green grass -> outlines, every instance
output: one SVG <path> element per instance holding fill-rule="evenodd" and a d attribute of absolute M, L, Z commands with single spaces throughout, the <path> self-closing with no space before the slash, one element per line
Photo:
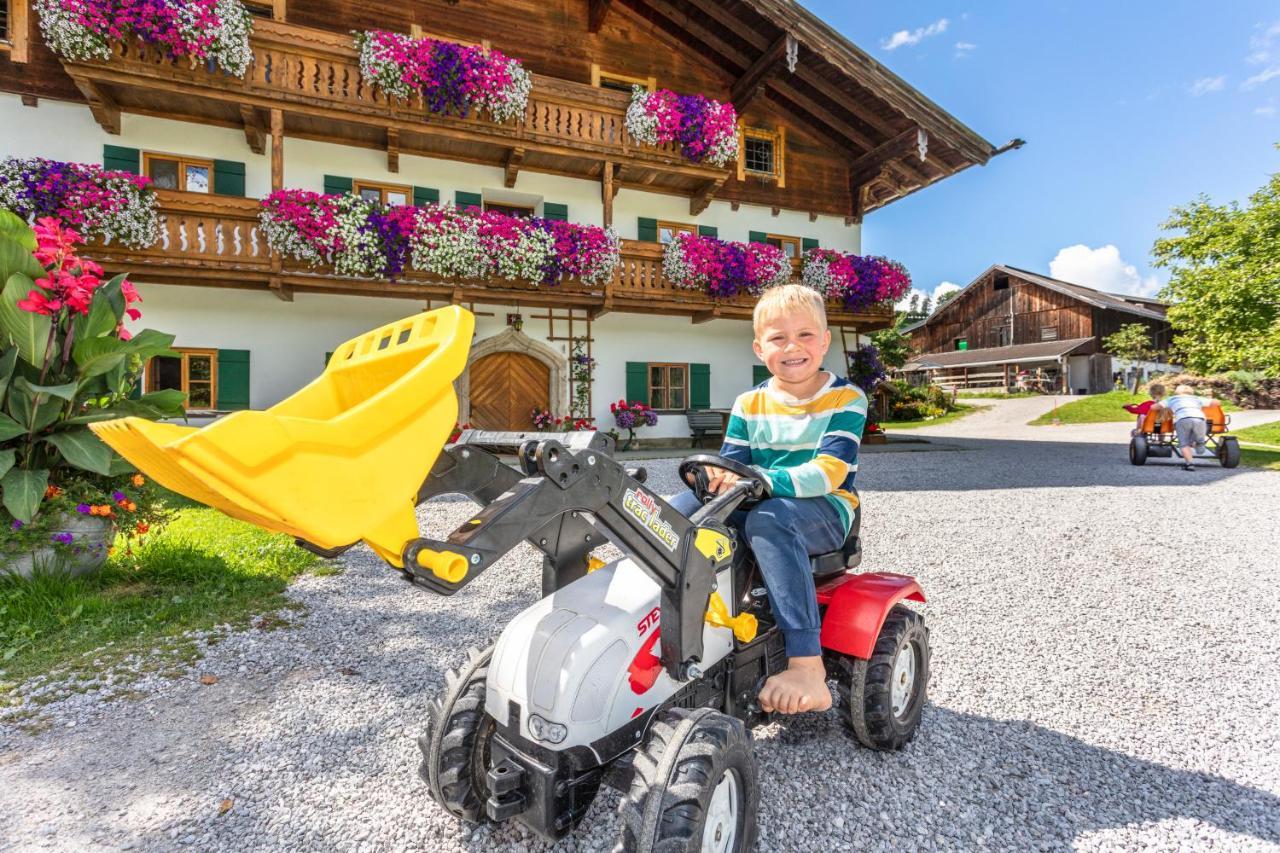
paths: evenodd
<path fill-rule="evenodd" d="M 203 507 L 175 498 L 176 513 L 172 521 L 131 555 L 118 548 L 100 573 L 87 579 L 40 575 L 30 580 L 0 577 L 0 680 L 11 683 L 56 670 L 68 676 L 99 670 L 134 652 L 161 649 L 182 652 L 182 634 L 223 624 L 246 624 L 251 616 L 288 606 L 283 593 L 290 581 L 319 563 L 317 557 L 295 546 L 288 537 L 268 533 Z"/>
<path fill-rule="evenodd" d="M 1242 446 L 1241 464 L 1280 472 L 1280 421 L 1258 425 L 1232 432 L 1239 440 Z"/>
<path fill-rule="evenodd" d="M 898 421 L 881 422 L 880 425 L 888 432 L 915 429 L 923 427 L 931 427 L 951 422 L 986 408 L 988 406 L 961 404 L 957 403 L 952 411 L 930 420 Z"/>
<path fill-rule="evenodd" d="M 956 392 L 959 399 L 971 398 L 969 399 L 1011 399 L 1035 397 L 1041 397 L 1047 395 L 1032 391 L 1017 391 L 1008 393 L 1004 393 L 995 391 L 961 391 Z"/>
<path fill-rule="evenodd" d="M 1127 391 L 1114 390 L 1106 393 L 1077 398 L 1060 397 L 1064 400 L 1070 400 L 1045 413 L 1028 423 L 1032 425 L 1051 425 L 1056 416 L 1061 424 L 1073 424 L 1123 422 L 1135 422 L 1135 416 L 1128 413 L 1121 407 L 1126 404 L 1144 402 L 1152 398 L 1144 394 L 1132 394 Z M 1224 400 L 1223 407 L 1226 412 L 1239 411 L 1238 407 Z"/>

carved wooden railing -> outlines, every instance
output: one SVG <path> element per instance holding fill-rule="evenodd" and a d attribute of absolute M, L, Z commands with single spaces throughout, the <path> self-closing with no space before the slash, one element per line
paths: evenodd
<path fill-rule="evenodd" d="M 628 312 L 680 314 L 733 318 L 749 318 L 755 299 L 749 295 L 715 301 L 703 292 L 676 287 L 662 272 L 663 247 L 655 243 L 623 240 L 620 264 L 609 284 L 592 286 L 572 279 L 551 287 L 501 279 L 482 281 L 448 279 L 407 269 L 398 282 L 360 280 L 336 276 L 326 267 L 312 268 L 298 262 L 274 258 L 259 228 L 259 200 L 159 190 L 160 212 L 159 240 L 147 249 L 132 249 L 116 244 L 100 244 L 85 252 L 113 272 L 128 271 L 136 280 L 180 284 L 210 284 L 262 288 L 270 285 L 321 292 L 361 292 L 369 295 L 438 298 L 500 304 L 504 301 L 540 302 Z M 853 316 L 834 301 L 827 307 L 833 322 L 877 322 L 892 317 L 892 306 L 880 306 Z"/>
<path fill-rule="evenodd" d="M 440 135 L 578 156 L 588 153 L 621 161 L 637 161 L 690 175 L 713 177 L 727 174 L 727 169 L 690 163 L 681 154 L 678 145 L 648 146 L 636 142 L 626 130 L 625 115 L 630 95 L 536 74 L 527 109 L 522 117 L 502 125 L 478 116 L 463 118 L 429 115 L 421 95 L 405 99 L 391 97 L 363 79 L 351 36 L 272 21 L 257 21 L 251 41 L 255 58 L 243 80 L 221 72 L 211 64 L 171 60 L 159 49 L 132 38 L 114 45 L 109 61 L 63 62 L 72 79 L 164 89 L 194 101 L 206 97 L 264 108 L 278 107 L 324 119 L 397 126 L 416 133 Z"/>

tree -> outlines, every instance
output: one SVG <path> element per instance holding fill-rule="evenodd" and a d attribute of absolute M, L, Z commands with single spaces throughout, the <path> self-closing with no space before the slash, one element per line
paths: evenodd
<path fill-rule="evenodd" d="M 1102 339 L 1103 350 L 1115 357 L 1132 361 L 1149 361 L 1155 359 L 1157 351 L 1153 344 L 1148 327 L 1140 323 L 1131 323 L 1123 326 L 1115 333 Z M 1131 391 L 1136 393 L 1141 371 L 1134 370 Z"/>
<path fill-rule="evenodd" d="M 931 314 L 932 306 L 931 297 L 926 294 L 923 299 L 920 305 L 920 313 L 923 317 L 927 317 Z"/>
<path fill-rule="evenodd" d="M 958 294 L 961 290 L 950 290 L 937 297 L 933 309 L 935 313 Z"/>
<path fill-rule="evenodd" d="M 1172 303 L 1167 314 L 1175 333 L 1175 351 L 1188 369 L 1203 374 L 1239 369 L 1259 370 L 1271 376 L 1280 376 L 1280 173 L 1251 196 L 1247 205 L 1214 205 L 1203 195 L 1188 205 L 1175 208 L 1162 229 L 1182 233 L 1157 240 L 1153 248 L 1154 266 L 1171 269 L 1171 279 L 1160 295 Z"/>
<path fill-rule="evenodd" d="M 910 344 L 910 338 L 900 330 L 909 322 L 906 312 L 898 312 L 895 316 L 895 321 L 892 327 L 872 333 L 868 336 L 878 351 L 880 363 L 889 368 L 899 368 L 906 364 L 913 353 Z"/>

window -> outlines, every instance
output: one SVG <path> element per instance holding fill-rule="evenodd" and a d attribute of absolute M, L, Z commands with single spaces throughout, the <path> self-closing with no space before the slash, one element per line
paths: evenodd
<path fill-rule="evenodd" d="M 648 365 L 649 379 L 649 399 L 651 408 L 661 411 L 685 411 L 688 407 L 687 382 L 688 364 L 666 364 L 652 363 Z"/>
<path fill-rule="evenodd" d="M 486 212 L 490 211 L 497 212 L 514 217 L 527 219 L 534 217 L 534 207 L 514 203 L 496 202 L 485 201 L 483 207 Z"/>
<path fill-rule="evenodd" d="M 777 181 L 778 187 L 785 187 L 784 171 L 785 153 L 785 128 L 779 126 L 776 130 L 744 127 L 741 132 L 738 180 L 743 180 L 748 175 Z"/>
<path fill-rule="evenodd" d="M 993 290 L 1001 290 L 1009 288 L 1009 277 L 1006 275 L 998 275 L 993 282 Z"/>
<path fill-rule="evenodd" d="M 955 349 L 958 350 L 963 351 L 968 349 L 968 343 L 966 338 L 958 338 L 954 340 Z"/>
<path fill-rule="evenodd" d="M 1058 339 L 1058 330 L 1056 326 L 1043 326 L 1040 331 L 1041 340 L 1054 340 Z"/>
<path fill-rule="evenodd" d="M 16 63 L 26 63 L 28 59 L 28 15 L 29 9 L 28 0 L 0 0 L 0 53 L 7 54 L 9 61 Z"/>
<path fill-rule="evenodd" d="M 631 94 L 635 85 L 652 91 L 656 90 L 656 77 L 638 77 L 602 70 L 598 64 L 594 63 L 591 66 L 591 85 L 594 87 L 619 91 Z"/>
<path fill-rule="evenodd" d="M 145 173 L 158 189 L 165 189 L 208 194 L 213 191 L 214 175 L 213 161 L 182 156 L 147 153 L 143 155 Z"/>
<path fill-rule="evenodd" d="M 274 8 L 275 4 L 270 0 L 246 0 L 242 3 L 252 16 L 268 19 L 274 19 Z"/>
<path fill-rule="evenodd" d="M 786 257 L 793 260 L 801 257 L 801 238 L 770 234 L 766 238 L 765 242 L 769 245 L 773 246 L 782 250 Z"/>
<path fill-rule="evenodd" d="M 995 346 L 1006 346 L 1010 344 L 1009 335 L 1009 326 L 1001 326 L 994 329 Z"/>
<path fill-rule="evenodd" d="M 657 225 L 658 235 L 658 241 L 662 244 L 672 243 L 677 235 L 682 233 L 697 234 L 697 227 L 691 224 L 659 221 Z"/>
<path fill-rule="evenodd" d="M 362 198 L 390 206 L 397 206 L 410 204 L 413 196 L 412 188 L 408 186 L 389 184 L 384 184 L 368 181 L 354 181 L 353 191 Z"/>
<path fill-rule="evenodd" d="M 8 42 L 9 38 L 9 31 L 10 13 L 9 9 L 10 3 L 6 0 L 0 3 L 0 41 Z"/>
<path fill-rule="evenodd" d="M 217 398 L 217 350 L 199 349 L 178 349 L 179 357 L 155 357 L 148 363 L 146 387 L 148 392 L 164 390 L 181 390 L 187 397 L 186 405 L 190 409 L 213 409 Z"/>

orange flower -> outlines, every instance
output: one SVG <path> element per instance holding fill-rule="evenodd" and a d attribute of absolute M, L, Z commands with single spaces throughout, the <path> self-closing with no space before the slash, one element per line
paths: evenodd
<path fill-rule="evenodd" d="M 63 491 L 55 485 L 49 484 L 46 489 L 45 498 L 48 499 L 59 496 Z"/>
<path fill-rule="evenodd" d="M 140 474 L 135 474 L 131 480 L 132 484 L 136 487 L 140 487 L 144 485 L 145 481 L 144 477 Z"/>
<path fill-rule="evenodd" d="M 124 503 L 124 508 L 129 512 L 134 512 L 137 508 L 136 504 L 132 501 L 128 501 Z"/>
<path fill-rule="evenodd" d="M 137 535 L 143 535 L 149 532 L 149 525 L 140 521 L 135 527 L 135 531 Z"/>

